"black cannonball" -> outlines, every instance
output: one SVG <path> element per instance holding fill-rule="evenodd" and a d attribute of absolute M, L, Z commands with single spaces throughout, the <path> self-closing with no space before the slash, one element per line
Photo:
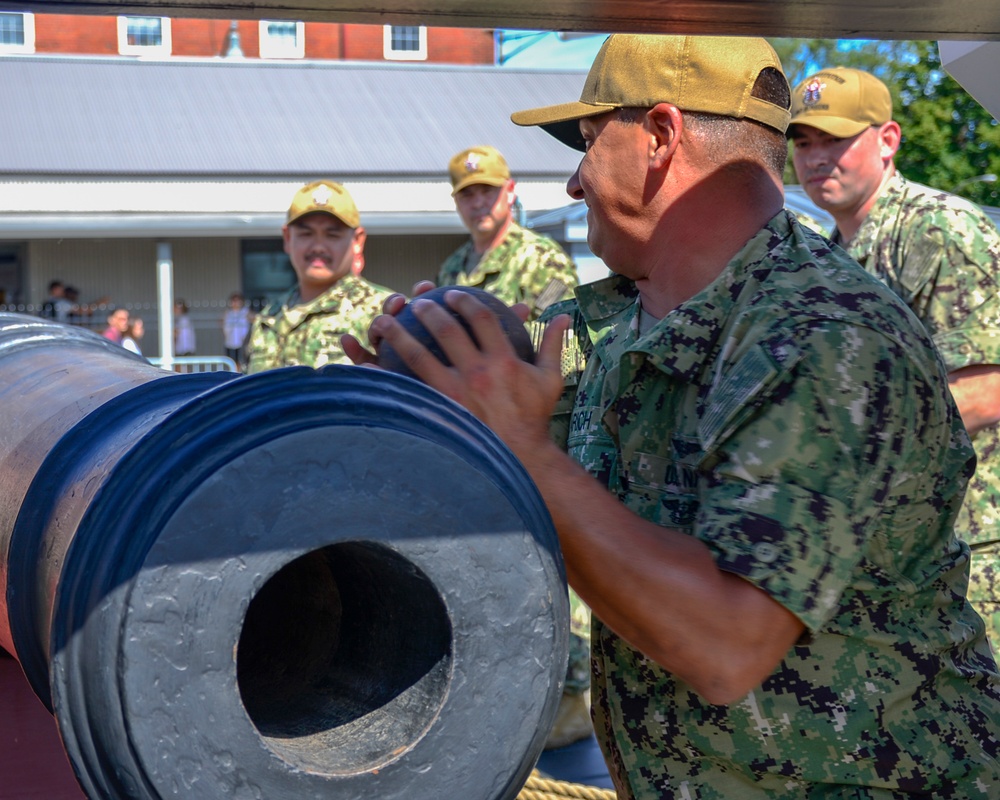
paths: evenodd
<path fill-rule="evenodd" d="M 470 293 L 495 313 L 519 357 L 529 363 L 534 363 L 534 351 L 529 334 L 524 324 L 508 306 L 494 296 L 484 290 L 473 287 L 446 286 L 433 289 L 415 298 L 435 301 L 451 313 L 476 342 L 475 335 L 464 318 L 445 303 L 444 297 L 447 291 L 460 291 Z M 404 328 L 446 366 L 451 363 L 435 339 L 417 318 L 412 308 L 412 303 L 408 303 L 396 318 Z M 399 374 L 416 377 L 403 360 L 387 342 L 383 342 L 380 348 L 378 364 L 383 368 Z"/>

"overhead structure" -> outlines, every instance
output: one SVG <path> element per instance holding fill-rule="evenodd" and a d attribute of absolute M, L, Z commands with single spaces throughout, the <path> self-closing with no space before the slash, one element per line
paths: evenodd
<path fill-rule="evenodd" d="M 957 0 L 948 4 L 937 0 L 910 0 L 903 5 L 896 0 L 619 0 L 504 0 L 498 4 L 495 0 L 382 0 L 298 0 L 292 4 L 281 0 L 89 0 L 0 0 L 0 9 L 46 13 L 125 14 L 157 14 L 174 17 L 191 17 L 320 20 L 354 23 L 592 31 L 659 32 L 706 34 L 739 34 L 790 37 L 991 40 L 1000 39 L 1000 7 L 995 0 Z"/>
<path fill-rule="evenodd" d="M 1000 119 L 1000 84 L 997 80 L 997 76 L 1000 72 L 1000 41 L 941 41 L 938 46 L 943 67 L 963 88 L 995 118 Z"/>

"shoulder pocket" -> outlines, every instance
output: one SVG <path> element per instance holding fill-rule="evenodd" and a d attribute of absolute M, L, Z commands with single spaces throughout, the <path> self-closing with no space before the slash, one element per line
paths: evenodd
<path fill-rule="evenodd" d="M 753 415 L 802 357 L 802 352 L 785 336 L 778 340 L 763 340 L 741 354 L 717 376 L 709 392 L 707 404 L 698 425 L 698 432 L 703 450 L 707 453 Z"/>

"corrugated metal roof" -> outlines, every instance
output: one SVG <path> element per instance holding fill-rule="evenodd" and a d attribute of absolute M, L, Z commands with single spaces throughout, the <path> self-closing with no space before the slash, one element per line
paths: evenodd
<path fill-rule="evenodd" d="M 584 72 L 498 69 L 493 67 L 335 62 L 280 63 L 215 59 L 150 61 L 121 58 L 0 56 L 0 175 L 267 176 L 311 177 L 322 174 L 348 179 L 361 176 L 440 177 L 452 153 L 465 146 L 489 142 L 503 151 L 517 178 L 565 178 L 574 170 L 579 156 L 538 129 L 517 128 L 508 118 L 513 110 L 577 99 L 584 79 Z"/>

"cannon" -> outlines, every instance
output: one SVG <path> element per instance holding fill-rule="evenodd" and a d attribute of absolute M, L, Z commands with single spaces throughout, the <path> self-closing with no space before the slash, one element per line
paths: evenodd
<path fill-rule="evenodd" d="M 555 716 L 566 668 L 568 617 L 565 573 L 552 523 L 533 482 L 502 442 L 462 408 L 413 379 L 360 367 L 290 368 L 243 377 L 227 373 L 180 375 L 161 370 L 90 332 L 15 314 L 0 314 L 0 482 L 0 646 L 17 659 L 34 692 L 56 719 L 64 748 L 83 792 L 95 800 L 182 798 L 511 798 L 527 779 Z"/>

